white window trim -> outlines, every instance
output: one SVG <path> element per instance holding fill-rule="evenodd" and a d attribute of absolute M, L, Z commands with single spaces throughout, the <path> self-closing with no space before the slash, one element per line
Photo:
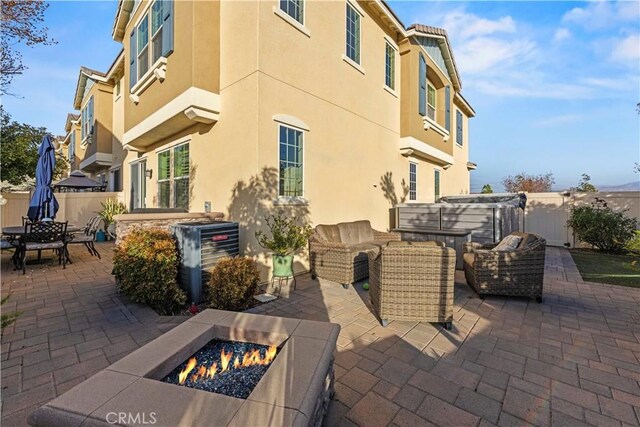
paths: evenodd
<path fill-rule="evenodd" d="M 433 177 L 434 181 L 433 181 L 434 199 L 434 203 L 436 202 L 437 198 L 436 199 L 435 188 L 435 176 L 437 170 L 439 177 L 439 190 L 440 192 L 438 196 L 443 198 L 442 187 L 443 171 L 442 167 L 434 166 L 433 171 Z"/>
<path fill-rule="evenodd" d="M 365 69 L 359 64 L 354 61 L 345 54 L 342 54 L 342 59 L 348 64 L 364 75 L 365 75 Z"/>
<path fill-rule="evenodd" d="M 397 60 L 398 48 L 396 44 L 392 42 L 392 41 L 388 36 L 384 36 L 385 44 L 385 72 L 384 76 L 385 80 L 383 87 L 390 93 L 396 97 L 398 97 L 395 87 L 397 87 L 397 75 L 396 70 Z M 393 80 L 394 88 L 389 87 L 386 83 L 386 48 L 388 44 L 394 51 L 394 65 L 393 69 L 394 73 L 394 78 Z"/>
<path fill-rule="evenodd" d="M 407 202 L 410 203 L 415 203 L 419 202 L 418 193 L 418 175 L 419 163 L 416 161 L 411 161 L 410 159 L 409 164 L 409 192 L 407 195 L 408 199 Z M 411 200 L 410 195 L 411 173 L 410 169 L 412 164 L 415 165 L 416 169 L 415 177 L 416 189 L 415 194 L 416 192 L 416 198 L 413 200 Z"/>
<path fill-rule="evenodd" d="M 137 82 L 130 90 L 130 98 L 135 104 L 139 104 L 139 96 L 156 80 L 163 82 L 166 77 L 166 70 L 167 58 L 162 56 L 161 56 Z"/>
<path fill-rule="evenodd" d="M 306 191 L 305 185 L 306 181 L 306 166 L 305 168 L 306 160 L 306 136 L 309 131 L 299 127 L 285 123 L 276 120 L 276 117 L 282 117 L 282 115 L 276 115 L 273 120 L 277 122 L 277 133 L 276 137 L 277 141 L 276 160 L 278 167 L 278 190 L 277 188 L 278 195 L 273 201 L 274 205 L 279 206 L 295 205 L 300 206 L 305 206 L 309 204 L 309 200 L 305 197 Z M 302 132 L 303 136 L 303 155 L 302 164 L 303 168 L 302 185 L 302 196 L 282 196 L 279 194 L 280 166 L 280 141 L 279 136 L 281 127 L 290 128 Z M 293 116 L 284 116 L 288 118 Z"/>
<path fill-rule="evenodd" d="M 352 7 L 360 16 L 360 24 L 358 27 L 359 55 L 360 63 L 353 60 L 346 55 L 346 21 L 347 17 L 345 11 L 345 51 L 342 55 L 342 59 L 346 62 L 351 65 L 363 74 L 365 74 L 365 70 L 361 64 L 362 62 L 362 25 L 364 16 L 364 11 L 354 2 L 347 0 L 346 4 Z"/>
<path fill-rule="evenodd" d="M 84 102 L 81 106 L 80 113 L 80 133 L 81 137 L 80 146 L 83 148 L 92 143 L 91 137 L 93 133 L 95 121 L 95 100 L 93 95 L 90 95 Z M 82 115 L 85 108 L 87 108 L 89 103 L 94 98 L 94 110 L 93 114 L 92 123 L 90 123 L 89 130 L 83 139 L 82 137 L 83 126 L 82 119 Z"/>
<path fill-rule="evenodd" d="M 309 28 L 305 25 L 296 20 L 288 14 L 281 10 L 279 6 L 273 6 L 273 11 L 275 15 L 279 17 L 299 31 L 308 37 L 311 37 L 311 32 Z M 303 10 L 303 22 L 307 23 L 306 22 L 306 4 Z"/>
<path fill-rule="evenodd" d="M 436 121 L 438 117 L 437 112 L 437 99 L 438 91 L 434 85 L 427 79 L 426 100 L 426 105 L 427 109 L 425 117 L 430 119 L 428 115 L 430 103 L 429 105 L 429 90 L 430 86 L 433 89 L 434 93 L 434 105 L 432 105 L 434 112 L 434 116 L 432 120 L 432 121 Z"/>
<path fill-rule="evenodd" d="M 447 142 L 450 136 L 450 132 L 448 131 L 434 120 L 431 119 L 427 116 L 423 116 L 423 126 L 426 131 L 432 129 L 438 133 L 442 136 L 444 141 Z"/>

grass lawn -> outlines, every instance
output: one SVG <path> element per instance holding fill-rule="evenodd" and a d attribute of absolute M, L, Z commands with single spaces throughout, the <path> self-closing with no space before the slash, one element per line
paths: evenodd
<path fill-rule="evenodd" d="M 640 287 L 640 257 L 636 256 L 607 254 L 589 250 L 571 250 L 571 254 L 584 281 L 604 283 L 614 285 Z"/>

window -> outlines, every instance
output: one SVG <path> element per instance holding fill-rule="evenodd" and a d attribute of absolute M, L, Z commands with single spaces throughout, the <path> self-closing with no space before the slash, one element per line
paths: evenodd
<path fill-rule="evenodd" d="M 299 130 L 280 125 L 279 130 L 279 196 L 303 197 L 303 132 Z"/>
<path fill-rule="evenodd" d="M 189 144 L 182 144 L 171 149 L 158 153 L 158 207 L 163 208 L 183 208 L 188 210 L 189 206 L 189 171 L 190 167 L 189 162 Z M 171 167 L 173 162 L 173 168 Z"/>
<path fill-rule="evenodd" d="M 385 85 L 391 89 L 395 89 L 395 49 L 388 41 L 385 44 Z"/>
<path fill-rule="evenodd" d="M 427 115 L 430 119 L 435 120 L 436 102 L 436 91 L 434 87 L 430 84 L 428 84 L 427 87 L 428 88 L 427 95 Z"/>
<path fill-rule="evenodd" d="M 118 79 L 115 84 L 115 94 L 117 98 L 120 95 L 121 91 L 121 81 Z"/>
<path fill-rule="evenodd" d="M 346 56 L 357 64 L 360 64 L 360 22 L 361 16 L 355 8 L 347 2 L 346 7 Z"/>
<path fill-rule="evenodd" d="M 146 169 L 146 159 L 145 159 L 131 163 L 131 187 L 130 206 L 131 210 L 138 208 L 146 208 L 146 177 L 145 173 Z"/>
<path fill-rule="evenodd" d="M 82 110 L 81 115 L 81 133 L 82 141 L 91 136 L 93 128 L 94 112 L 94 100 L 92 95 Z"/>
<path fill-rule="evenodd" d="M 461 112 L 460 111 L 456 111 L 456 143 L 461 146 L 463 145 L 463 117 Z"/>
<path fill-rule="evenodd" d="M 409 165 L 409 200 L 413 201 L 417 200 L 417 164 L 410 162 Z"/>
<path fill-rule="evenodd" d="M 188 210 L 189 206 L 189 155 L 189 144 L 184 144 L 174 148 L 174 207 L 179 208 L 183 208 Z"/>
<path fill-rule="evenodd" d="M 68 161 L 73 162 L 75 158 L 75 132 L 73 129 L 70 135 L 70 141 L 68 151 Z"/>
<path fill-rule="evenodd" d="M 153 65 L 162 57 L 167 57 L 173 50 L 173 0 L 156 0 L 144 14 L 131 34 L 130 41 L 130 87 L 133 87 L 140 78 L 145 75 Z"/>
<path fill-rule="evenodd" d="M 170 202 L 171 176 L 171 162 L 170 160 L 171 152 L 168 150 L 158 154 L 158 207 L 163 208 L 169 208 L 171 203 Z"/>
<path fill-rule="evenodd" d="M 434 201 L 436 201 L 437 202 L 440 197 L 440 170 L 436 169 L 434 171 Z"/>
<path fill-rule="evenodd" d="M 304 25 L 304 0 L 280 0 L 280 9 L 301 24 Z"/>

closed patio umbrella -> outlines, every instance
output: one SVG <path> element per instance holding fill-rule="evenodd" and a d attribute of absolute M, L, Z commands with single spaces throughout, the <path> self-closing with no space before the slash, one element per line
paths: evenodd
<path fill-rule="evenodd" d="M 28 210 L 28 216 L 30 220 L 35 221 L 45 218 L 54 218 L 59 208 L 59 205 L 52 191 L 51 186 L 56 161 L 55 158 L 55 148 L 49 135 L 45 135 L 40 146 L 38 151 L 39 157 L 36 169 L 36 186 Z"/>

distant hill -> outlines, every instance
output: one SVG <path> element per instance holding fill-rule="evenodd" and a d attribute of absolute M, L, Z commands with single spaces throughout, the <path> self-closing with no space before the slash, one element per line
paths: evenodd
<path fill-rule="evenodd" d="M 630 182 L 625 184 L 619 185 L 610 185 L 596 186 L 599 191 L 622 191 L 620 192 L 629 191 L 640 191 L 640 181 Z"/>

